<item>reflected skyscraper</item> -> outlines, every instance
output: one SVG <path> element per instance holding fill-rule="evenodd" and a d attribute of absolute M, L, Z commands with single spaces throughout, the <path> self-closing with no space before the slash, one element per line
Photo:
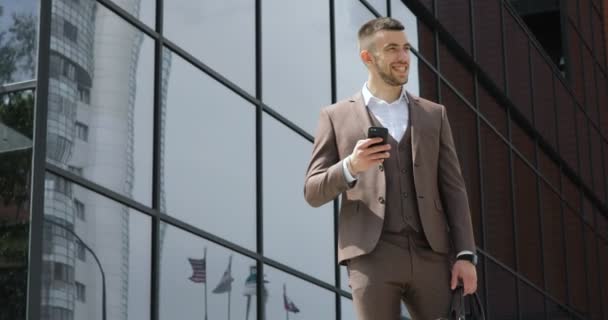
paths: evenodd
<path fill-rule="evenodd" d="M 126 30 L 115 23 L 113 13 L 107 10 L 99 10 L 97 2 L 91 0 L 79 1 L 57 0 L 53 2 L 53 16 L 51 44 L 47 154 L 48 161 L 54 165 L 90 179 L 128 196 L 132 195 L 134 180 L 134 138 L 135 124 L 134 105 L 137 88 L 136 76 L 143 35 L 134 29 Z M 129 220 L 127 208 L 116 203 L 102 203 L 88 199 L 86 193 L 72 190 L 71 183 L 54 176 L 47 176 L 45 184 L 45 218 L 69 228 L 92 248 L 101 259 L 106 276 L 106 286 L 112 294 L 107 295 L 106 308 L 108 319 L 128 319 L 129 257 Z M 98 266 L 71 234 L 52 224 L 46 222 L 43 264 L 45 279 L 43 286 L 43 319 L 102 319 L 102 285 Z M 130 12 L 139 13 L 139 1 L 117 1 Z"/>

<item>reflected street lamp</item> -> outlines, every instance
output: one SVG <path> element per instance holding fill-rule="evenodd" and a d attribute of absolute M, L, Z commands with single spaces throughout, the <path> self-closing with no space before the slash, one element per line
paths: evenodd
<path fill-rule="evenodd" d="M 100 270 L 102 278 L 102 320 L 106 320 L 106 291 L 105 274 L 101 264 L 98 258 L 94 252 L 74 231 L 59 223 L 45 217 L 44 220 L 47 223 L 49 223 L 61 228 L 61 229 L 65 230 L 75 237 L 85 248 L 92 255 L 96 262 Z"/>

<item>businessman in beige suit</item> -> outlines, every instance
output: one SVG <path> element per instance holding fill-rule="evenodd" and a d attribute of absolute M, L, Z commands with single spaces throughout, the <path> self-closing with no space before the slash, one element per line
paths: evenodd
<path fill-rule="evenodd" d="M 466 294 L 476 292 L 477 284 L 475 247 L 466 189 L 462 176 L 445 107 L 410 94 L 402 87 L 408 80 L 410 46 L 402 24 L 392 18 L 378 18 L 368 22 L 359 29 L 358 38 L 361 59 L 368 69 L 368 80 L 353 97 L 322 109 L 304 189 L 306 201 L 313 206 L 320 206 L 342 195 L 339 217 L 338 254 L 340 263 L 347 266 L 355 309 L 360 320 L 388 320 L 399 319 L 401 300 L 405 303 L 414 320 L 447 318 L 452 288 L 461 280 Z M 382 138 L 367 139 L 367 131 L 370 126 L 384 126 L 389 130 L 388 142 L 381 144 Z"/>

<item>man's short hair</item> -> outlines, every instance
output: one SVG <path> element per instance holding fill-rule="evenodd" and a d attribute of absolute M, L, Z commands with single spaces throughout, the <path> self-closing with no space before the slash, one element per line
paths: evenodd
<path fill-rule="evenodd" d="M 365 49 L 369 50 L 373 50 L 375 48 L 370 47 L 371 43 L 367 40 L 371 39 L 374 34 L 382 30 L 403 31 L 405 28 L 401 22 L 395 19 L 388 17 L 382 17 L 373 19 L 367 22 L 361 26 L 358 32 L 358 37 L 359 49 L 361 50 Z"/>

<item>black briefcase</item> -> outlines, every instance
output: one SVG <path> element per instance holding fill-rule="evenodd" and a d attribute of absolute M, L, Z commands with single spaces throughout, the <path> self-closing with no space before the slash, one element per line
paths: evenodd
<path fill-rule="evenodd" d="M 463 294 L 464 288 L 460 285 L 453 291 L 450 312 L 448 319 L 451 320 L 486 320 L 483 308 L 479 297 L 477 293 L 472 294 L 465 296 Z"/>

